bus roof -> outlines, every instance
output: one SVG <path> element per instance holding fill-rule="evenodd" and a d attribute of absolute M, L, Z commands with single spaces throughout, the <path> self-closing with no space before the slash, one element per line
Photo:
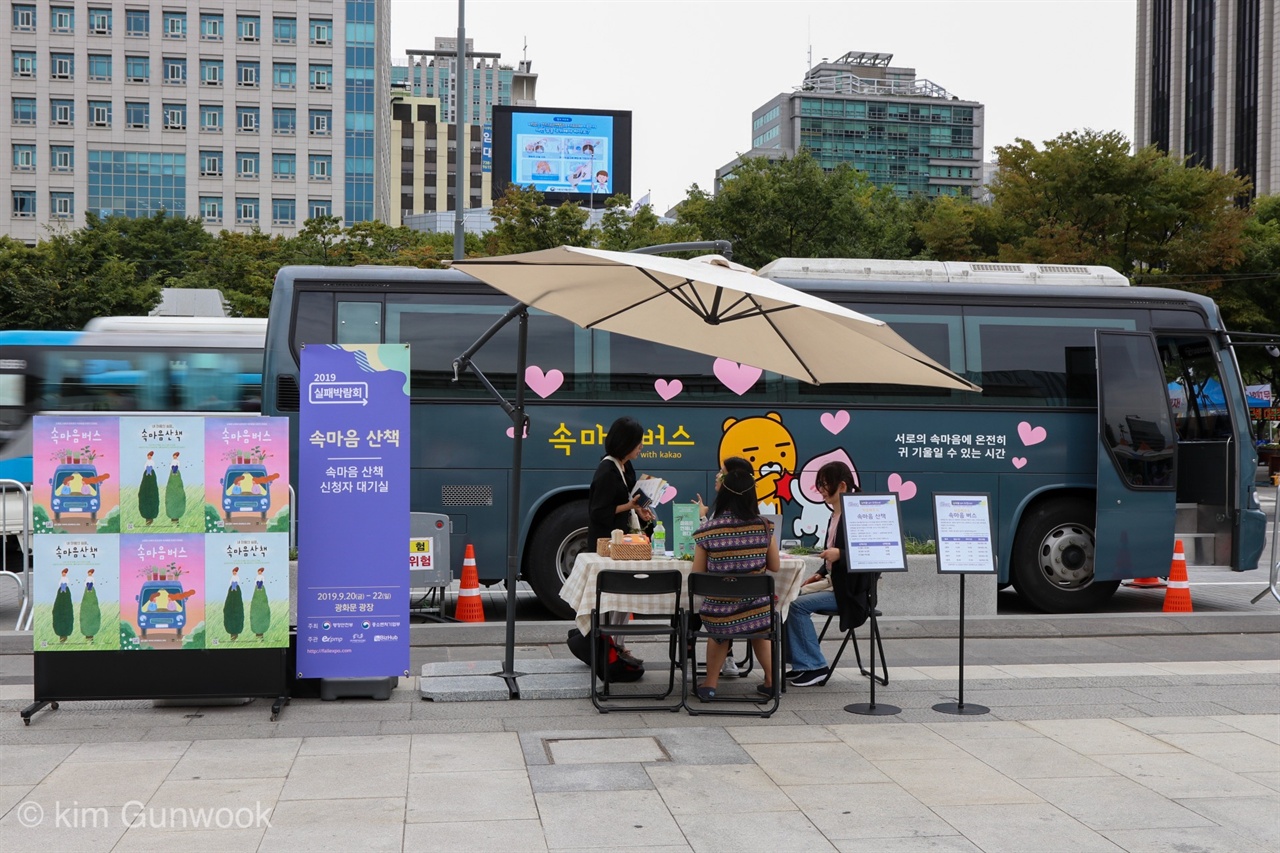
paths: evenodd
<path fill-rule="evenodd" d="M 74 344 L 84 333 L 77 331 L 16 330 L 2 330 L 0 334 L 0 346 L 65 346 Z"/>
<path fill-rule="evenodd" d="M 935 284 L 998 284 L 1036 286 L 1043 285 L 1129 286 L 1129 280 L 1110 267 L 1082 265 L 1026 264 L 823 258 L 780 258 L 762 267 L 756 275 L 775 280 L 801 281 L 900 282 Z"/>
<path fill-rule="evenodd" d="M 86 332 L 138 332 L 142 333 L 159 332 L 187 334 L 255 334 L 265 335 L 267 320 L 258 318 L 135 316 L 99 317 L 90 320 L 84 327 Z"/>

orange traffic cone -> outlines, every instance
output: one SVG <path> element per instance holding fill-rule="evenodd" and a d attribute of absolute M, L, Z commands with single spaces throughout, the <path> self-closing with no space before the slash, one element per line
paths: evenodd
<path fill-rule="evenodd" d="M 1164 612 L 1192 612 L 1192 602 L 1190 593 L 1183 545 L 1181 540 L 1176 540 L 1163 609 Z"/>
<path fill-rule="evenodd" d="M 473 545 L 467 544 L 463 564 L 463 570 L 455 615 L 455 619 L 460 622 L 484 622 L 485 618 L 479 590 L 478 575 Z"/>
<path fill-rule="evenodd" d="M 1128 580 L 1122 582 L 1123 585 L 1135 588 L 1161 588 L 1166 586 L 1165 582 L 1157 577 L 1147 577 Z"/>

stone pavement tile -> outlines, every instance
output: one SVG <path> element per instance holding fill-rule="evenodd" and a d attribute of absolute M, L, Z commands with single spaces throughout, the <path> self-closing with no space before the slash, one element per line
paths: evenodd
<path fill-rule="evenodd" d="M 1046 737 L 1035 739 L 1014 738 L 1005 740 L 952 738 L 954 744 L 1010 779 L 1020 781 L 1047 777 L 1068 778 L 1113 776 L 1114 772 L 1091 759 Z"/>
<path fill-rule="evenodd" d="M 1006 677 L 1030 679 L 1028 678 L 1047 678 L 1080 677 L 1090 674 L 1072 665 L 1066 664 L 1000 664 L 993 667 L 997 672 Z M 966 677 L 969 674 L 966 666 Z"/>
<path fill-rule="evenodd" d="M 407 823 L 430 823 L 492 819 L 496 809 L 503 819 L 516 820 L 535 819 L 539 818 L 527 773 L 523 770 L 485 770 L 470 771 L 414 773 L 409 775 Z"/>
<path fill-rule="evenodd" d="M 270 827 L 265 833 L 259 848 L 260 853 L 348 853 L 356 850 L 369 853 L 377 851 L 401 851 L 404 833 L 405 797 L 281 801 L 273 813 Z"/>
<path fill-rule="evenodd" d="M 532 789 L 535 794 L 548 792 L 650 790 L 654 788 L 653 782 L 640 763 L 626 764 L 584 765 L 538 765 L 529 767 L 527 771 Z"/>
<path fill-rule="evenodd" d="M 392 754 L 408 754 L 412 742 L 410 736 L 396 735 L 345 736 L 336 735 L 327 737 L 309 737 L 303 740 L 298 749 L 298 756 L 343 755 L 357 755 L 362 756 Z"/>
<path fill-rule="evenodd" d="M 419 773 L 449 771 L 524 770 L 525 764 L 518 735 L 508 732 L 493 733 L 466 733 L 417 735 L 411 736 L 411 746 L 406 750 L 410 756 L 410 773 Z"/>
<path fill-rule="evenodd" d="M 1155 736 L 1167 733 L 1194 732 L 1230 732 L 1238 729 L 1220 719 L 1209 716 L 1181 717 L 1166 715 L 1152 715 L 1150 716 L 1124 719 L 1123 724 L 1147 734 Z"/>
<path fill-rule="evenodd" d="M 996 687 L 971 686 L 966 681 L 966 695 L 969 700 L 994 708 L 1000 707 L 1029 706 L 1094 709 L 1102 708 L 1109 705 L 1128 705 L 1135 701 L 1141 701 L 1143 697 L 1123 687 L 1108 687 L 1096 688 L 1078 687 L 1072 688 L 1056 687 L 1040 689 L 1032 684 L 1010 686 L 1009 680 Z M 1106 713 L 1094 713 L 1094 717 L 1106 717 Z"/>
<path fill-rule="evenodd" d="M 847 745 L 826 743 L 776 744 L 748 744 L 743 747 L 761 769 L 765 771 L 777 785 L 794 785 L 821 784 L 825 782 L 854 783 L 887 782 L 886 777 L 872 764 Z"/>
<path fill-rule="evenodd" d="M 558 719 L 575 716 L 600 716 L 587 700 L 541 700 L 534 702 L 504 700 L 487 700 L 472 702 L 445 702 L 419 701 L 411 706 L 411 717 L 415 719 L 466 719 L 471 720 L 506 717 L 553 717 Z"/>
<path fill-rule="evenodd" d="M 1134 693 L 1148 701 L 1164 703 L 1193 703 L 1200 702 L 1224 704 L 1224 700 L 1280 700 L 1280 686 L 1266 685 L 1231 685 L 1179 684 L 1167 686 L 1145 687 L 1138 686 L 1131 688 Z"/>
<path fill-rule="evenodd" d="M 1051 850 L 1055 853 L 1101 853 L 1122 850 L 1104 837 L 1047 802 L 1001 805 L 950 805 L 933 807 L 936 813 L 986 853 L 1025 853 L 1032 850 Z"/>
<path fill-rule="evenodd" d="M 553 763 L 558 765 L 651 762 L 664 762 L 670 759 L 654 737 L 641 735 L 613 738 L 549 738 L 544 741 Z"/>
<path fill-rule="evenodd" d="M 1023 721 L 1058 719 L 1085 719 L 1138 717 L 1143 713 L 1136 704 L 1115 704 L 1093 705 L 1088 704 L 1068 705 L 1041 705 L 1021 706 L 1017 704 L 1005 705 L 990 701 L 983 694 L 969 694 L 970 701 L 990 707 L 991 715 L 1001 719 Z"/>
<path fill-rule="evenodd" d="M 685 835 L 656 791 L 607 791 L 603 792 L 553 792 L 536 794 L 535 800 L 549 849 L 587 849 L 591 850 L 670 845 L 680 846 L 686 843 Z"/>
<path fill-rule="evenodd" d="M 276 778 L 250 779 L 171 780 L 164 782 L 143 807 L 132 809 L 132 813 L 141 813 L 137 822 L 140 826 L 156 826 L 175 829 L 202 829 L 192 823 L 198 810 L 207 809 L 213 810 L 228 809 L 233 816 L 242 809 L 247 810 L 239 815 L 243 828 L 254 826 L 265 829 L 281 792 L 285 780 Z"/>
<path fill-rule="evenodd" d="M 540 822 L 536 820 L 508 820 L 491 818 L 484 820 L 425 824 L 421 823 L 406 824 L 404 831 L 404 851 L 440 850 L 461 853 L 545 853 L 547 849 Z"/>
<path fill-rule="evenodd" d="M 74 744 L 15 744 L 4 747 L 3 759 L 0 763 L 0 785 L 24 785 L 29 788 L 40 782 L 69 755 L 77 748 Z"/>
<path fill-rule="evenodd" d="M 1213 822 L 1127 778 L 1113 776 L 1104 778 L 1044 778 L 1025 780 L 1023 784 L 1048 802 L 1093 830 L 1100 831 L 1116 829 L 1156 829 L 1172 827 L 1210 826 Z"/>
<path fill-rule="evenodd" d="M 834 842 L 840 853 L 982 853 L 979 849 L 961 835 L 903 838 L 885 838 L 839 839 Z"/>
<path fill-rule="evenodd" d="M 295 759 L 280 796 L 280 800 L 334 800 L 346 798 L 404 798 L 406 789 L 409 763 L 409 754 L 371 754 L 367 756 L 362 754 L 322 755 L 300 755 Z"/>
<path fill-rule="evenodd" d="M 968 756 L 961 758 L 914 760 L 882 760 L 876 763 L 879 770 L 924 804 L 937 810 L 938 806 L 959 805 L 995 805 L 1041 803 L 1040 798 L 1026 788 L 1009 779 L 977 759 Z"/>
<path fill-rule="evenodd" d="M 1272 850 L 1280 850 L 1280 797 L 1269 791 L 1266 796 L 1231 798 L 1191 798 L 1179 800 L 1180 804 L 1202 815 L 1210 820 L 1243 836 L 1252 842 Z"/>
<path fill-rule="evenodd" d="M 784 786 L 783 790 L 818 829 L 830 840 L 835 841 L 868 838 L 955 836 L 957 831 L 895 783 L 870 783 L 866 784 L 836 784 Z"/>
<path fill-rule="evenodd" d="M 1260 846 L 1249 841 L 1231 830 L 1219 827 L 1199 827 L 1195 828 L 1108 830 L 1101 834 L 1128 853 L 1168 853 L 1172 851 L 1193 851 L 1197 853 L 1274 853 L 1274 848 Z"/>
<path fill-rule="evenodd" d="M 989 665 L 965 665 L 965 675 L 966 681 L 982 679 L 999 679 L 1008 676 L 997 667 Z M 916 671 L 922 675 L 935 680 L 955 680 L 957 676 L 957 666 L 916 666 Z"/>
<path fill-rule="evenodd" d="M 24 801 L 35 784 L 20 784 L 18 785 L 0 785 L 0 817 L 4 816 L 12 807 Z"/>
<path fill-rule="evenodd" d="M 475 720 L 447 719 L 440 720 L 418 719 L 382 721 L 379 726 L 378 733 L 386 735 L 467 732 L 498 732 L 504 730 L 502 720 L 497 718 L 488 718 Z"/>
<path fill-rule="evenodd" d="M 740 744 L 763 743 L 803 743 L 836 742 L 840 740 L 829 728 L 803 725 L 786 725 L 782 726 L 726 726 L 725 730 Z"/>
<path fill-rule="evenodd" d="M 111 853 L 170 853 L 176 849 L 188 853 L 256 853 L 266 831 L 266 826 L 241 829 L 232 827 L 225 829 L 185 830 L 159 829 L 139 826 L 128 828 Z"/>
<path fill-rule="evenodd" d="M 968 738 L 1035 738 L 1039 736 L 1037 732 L 1021 722 L 993 719 L 986 715 L 975 717 L 944 717 L 940 715 L 937 721 L 926 724 L 927 728 L 947 739 L 959 737 Z"/>
<path fill-rule="evenodd" d="M 1280 674 L 1280 660 L 1273 658 L 1267 659 L 1232 661 L 1234 665 L 1248 672 L 1268 674 Z"/>
<path fill-rule="evenodd" d="M 562 724 L 575 730 L 592 731 L 602 734 L 615 732 L 621 730 L 633 730 L 637 722 L 633 715 L 617 714 L 576 717 L 559 720 Z M 558 722 L 544 718 L 503 716 L 502 721 L 504 730 L 511 732 L 528 733 L 545 733 L 549 726 Z M 511 704 L 524 704 L 519 701 Z"/>
<path fill-rule="evenodd" d="M 53 801 L 41 801 L 43 812 L 38 814 L 32 810 L 13 809 L 0 820 L 0 851 L 57 851 L 63 853 L 107 853 L 113 849 L 126 830 L 124 822 L 120 819 L 118 807 L 103 807 L 96 811 L 80 811 L 64 812 L 60 821 L 55 813 Z M 91 810 L 95 808 L 81 801 L 80 806 Z"/>
<path fill-rule="evenodd" d="M 371 737 L 378 736 L 381 720 L 346 721 L 337 723 L 318 721 L 298 721 L 288 719 L 289 710 L 286 710 L 280 722 L 275 723 L 274 734 L 284 737 L 299 737 L 308 739 L 336 735 L 355 737 Z"/>
<path fill-rule="evenodd" d="M 752 757 L 718 724 L 710 727 L 689 728 L 650 729 L 643 732 L 657 737 L 673 763 L 684 765 L 752 764 Z"/>
<path fill-rule="evenodd" d="M 1159 669 L 1149 663 L 1133 662 L 1092 662 L 1075 664 L 1075 668 L 1091 676 L 1119 677 L 1152 676 L 1168 675 L 1167 671 Z"/>
<path fill-rule="evenodd" d="M 1166 661 L 1154 662 L 1150 665 L 1156 668 L 1177 675 L 1214 675 L 1231 673 L 1238 674 L 1246 673 L 1250 670 L 1230 662 L 1210 660 L 1206 661 Z"/>
<path fill-rule="evenodd" d="M 1223 768 L 1237 773 L 1274 770 L 1280 767 L 1280 746 L 1246 732 L 1224 733 L 1171 733 L 1159 735 L 1160 739 L 1183 751 L 1198 756 Z"/>
<path fill-rule="evenodd" d="M 376 722 L 385 719 L 408 719 L 410 715 L 409 706 L 402 702 L 382 701 L 367 699 L 346 699 L 325 702 L 290 704 L 281 714 L 281 722 L 305 724 L 318 722 L 325 723 Z M 267 721 L 268 714 L 263 717 L 263 722 Z"/>
<path fill-rule="evenodd" d="M 0 701 L 10 701 L 24 703 L 29 703 L 33 701 L 34 691 L 34 684 L 22 683 L 20 684 L 0 684 Z"/>
<path fill-rule="evenodd" d="M 865 758 L 873 762 L 883 759 L 931 759 L 953 757 L 963 757 L 965 753 L 945 738 L 921 724 L 905 724 L 900 726 L 886 727 L 872 727 L 853 725 L 828 726 L 829 730 Z"/>
<path fill-rule="evenodd" d="M 1141 754 L 1113 756 L 1109 755 L 1094 757 L 1098 762 L 1168 798 L 1175 799 L 1202 797 L 1247 797 L 1268 796 L 1268 790 L 1263 786 L 1196 756 L 1185 754 Z"/>
<path fill-rule="evenodd" d="M 1078 719 L 1074 720 L 1043 720 L 1027 721 L 1024 725 L 1083 755 L 1122 754 L 1132 754 L 1148 752 L 1176 752 L 1176 748 L 1163 740 L 1143 734 L 1123 722 L 1110 719 Z"/>
<path fill-rule="evenodd" d="M 288 776 L 291 767 L 302 741 L 294 738 L 277 739 L 257 739 L 228 742 L 224 741 L 197 741 L 191 744 L 168 777 L 170 781 L 186 779 L 238 779 Z"/>
<path fill-rule="evenodd" d="M 748 765 L 700 765 L 696 766 L 650 765 L 645 768 L 671 814 L 676 816 L 744 812 L 796 811 L 796 806 L 761 768 Z"/>
<path fill-rule="evenodd" d="M 87 742 L 82 744 L 65 759 L 63 763 L 70 764 L 146 760 L 150 761 L 171 760 L 177 761 L 191 745 L 191 740 L 151 741 L 142 746 L 133 742 L 124 743 L 108 742 Z"/>
<path fill-rule="evenodd" d="M 48 774 L 29 794 L 29 798 L 48 809 L 55 803 L 78 803 L 83 806 L 121 806 L 132 800 L 147 801 L 159 787 L 176 763 L 176 759 L 154 761 L 120 761 L 112 763 L 99 762 L 75 764 L 64 762 Z"/>
<path fill-rule="evenodd" d="M 423 677 L 420 682 L 420 690 L 423 699 L 435 703 L 493 701 L 509 701 L 510 694 L 509 688 L 504 679 L 491 675 L 476 675 L 474 676 L 453 676 Z"/>
<path fill-rule="evenodd" d="M 835 848 L 801 812 L 753 812 L 749 807 L 713 814 L 677 815 L 676 820 L 695 853 L 718 853 L 729 850 L 809 853 L 834 852 Z"/>
<path fill-rule="evenodd" d="M 1240 774 L 1250 779 L 1276 791 L 1280 791 L 1280 770 L 1276 771 L 1258 772 L 1251 772 Z"/>

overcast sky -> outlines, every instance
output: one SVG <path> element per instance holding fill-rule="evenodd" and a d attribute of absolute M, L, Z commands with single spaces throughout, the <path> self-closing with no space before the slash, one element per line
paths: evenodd
<path fill-rule="evenodd" d="M 1073 129 L 1119 130 L 1132 139 L 1133 124 L 1136 0 L 514 0 L 466 0 L 466 32 L 476 51 L 501 52 L 503 62 L 513 64 L 526 53 L 538 75 L 538 106 L 631 110 L 633 114 L 633 196 L 649 192 L 659 214 L 681 200 L 692 183 L 710 190 L 716 168 L 751 147 L 751 112 L 769 99 L 798 85 L 811 64 L 852 51 L 893 53 L 893 65 L 909 67 L 960 98 L 986 104 L 984 159 L 991 159 L 993 147 L 1023 138 L 1039 143 Z M 436 36 L 457 36 L 458 0 L 391 0 L 392 59 L 403 62 L 406 48 L 432 48 Z"/>

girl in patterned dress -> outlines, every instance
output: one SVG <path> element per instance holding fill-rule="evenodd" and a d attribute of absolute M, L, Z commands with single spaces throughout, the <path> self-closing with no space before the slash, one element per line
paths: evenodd
<path fill-rule="evenodd" d="M 779 555 L 769 522 L 759 515 L 753 473 L 736 468 L 721 469 L 719 487 L 710 516 L 694 535 L 695 549 L 692 571 L 716 574 L 758 574 L 765 571 L 778 572 Z M 772 603 L 768 597 L 743 601 L 706 597 L 698 612 L 707 632 L 725 636 L 723 640 L 709 638 L 706 656 L 707 672 L 705 683 L 697 688 L 699 698 L 714 698 L 722 665 L 729 649 L 729 641 L 733 636 L 765 630 L 769 626 Z M 750 641 L 757 659 L 763 662 L 771 660 L 770 640 L 756 638 Z M 771 697 L 775 689 L 769 667 L 765 666 L 764 683 L 757 691 Z"/>

